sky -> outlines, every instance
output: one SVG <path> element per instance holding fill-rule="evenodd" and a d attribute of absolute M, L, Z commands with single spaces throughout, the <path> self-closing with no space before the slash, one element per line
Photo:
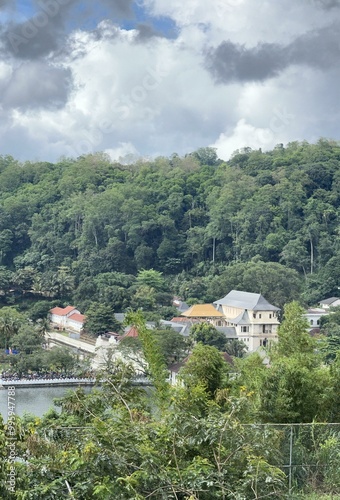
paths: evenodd
<path fill-rule="evenodd" d="M 75 157 L 102 150 L 114 160 L 129 162 L 138 157 L 151 158 L 158 156 L 183 155 L 207 146 L 216 148 L 219 157 L 226 160 L 239 148 L 270 150 L 277 144 L 304 140 L 315 142 L 321 137 L 339 140 L 340 38 L 340 0 L 121 0 L 0 0 L 0 155 L 11 155 L 20 160 L 57 161 L 61 156 Z"/>

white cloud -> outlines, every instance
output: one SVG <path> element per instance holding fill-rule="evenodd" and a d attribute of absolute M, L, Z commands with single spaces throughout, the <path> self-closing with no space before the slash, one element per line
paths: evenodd
<path fill-rule="evenodd" d="M 207 37 L 213 45 L 227 39 L 248 45 L 256 45 L 259 41 L 266 42 L 283 42 L 288 43 L 292 37 L 298 36 L 315 27 L 324 27 L 334 19 L 334 10 L 320 12 L 320 7 L 317 0 L 301 0 L 297 2 L 290 0 L 271 1 L 247 0 L 210 0 L 209 6 L 202 0 L 188 0 L 184 2 L 180 0 L 144 0 L 144 4 L 154 16 L 167 16 L 175 20 L 180 28 L 195 25 L 203 25 L 207 30 Z"/>
<path fill-rule="evenodd" d="M 55 154 L 56 148 L 61 148 L 60 154 L 76 156 L 100 149 L 114 150 L 121 144 L 133 144 L 136 151 L 146 154 L 169 154 L 174 151 L 187 152 L 212 139 L 221 125 L 233 116 L 232 106 L 239 93 L 237 86 L 225 87 L 215 87 L 209 74 L 204 68 L 202 55 L 190 47 L 184 46 L 181 40 L 156 39 L 148 44 L 135 44 L 131 38 L 131 33 L 121 30 L 118 38 L 98 40 L 78 31 L 72 42 L 74 54 L 82 51 L 82 57 L 64 59 L 63 67 L 72 69 L 75 87 L 67 104 L 63 109 L 51 111 L 47 109 L 28 113 L 18 109 L 14 115 L 15 124 L 28 129 L 31 140 L 38 142 L 48 155 Z"/>
<path fill-rule="evenodd" d="M 99 150 L 106 151 L 114 159 L 128 155 L 166 155 L 176 152 L 183 154 L 210 144 L 215 146 L 222 157 L 227 159 L 234 150 L 247 146 L 268 149 L 280 142 L 336 135 L 338 118 L 337 99 L 339 74 L 336 69 L 320 71 L 302 66 L 291 66 L 276 76 L 259 83 L 249 82 L 217 85 L 206 67 L 206 50 L 228 39 L 252 47 L 262 41 L 286 44 L 309 30 L 326 26 L 339 11 L 317 9 L 316 3 L 309 0 L 275 2 L 252 0 L 213 0 L 208 5 L 202 0 L 145 0 L 150 15 L 169 16 L 177 22 L 178 35 L 174 40 L 155 36 L 142 42 L 137 41 L 137 31 L 124 29 L 107 21 L 100 23 L 97 30 L 89 31 L 79 29 L 71 33 L 58 57 L 54 58 L 55 63 L 72 72 L 74 86 L 64 107 L 55 111 L 45 106 L 39 108 L 10 110 L 5 114 L 0 112 L 0 147 L 2 153 L 11 153 L 24 159 L 33 155 L 45 159 L 53 160 L 62 155 L 76 156 Z M 0 92 L 7 84 L 18 64 L 8 60 L 0 64 Z"/>
<path fill-rule="evenodd" d="M 219 137 L 215 143 L 211 144 L 212 147 L 216 148 L 218 155 L 221 159 L 228 160 L 230 157 L 236 150 L 244 148 L 246 146 L 254 149 L 258 149 L 260 148 L 264 150 L 270 149 L 278 143 L 275 137 L 275 133 L 269 128 L 259 128 L 246 122 L 246 120 L 242 118 L 237 123 L 231 134 L 221 133 Z"/>
<path fill-rule="evenodd" d="M 113 161 L 119 161 L 123 164 L 130 161 L 130 160 L 135 161 L 135 159 L 141 156 L 139 152 L 136 149 L 133 144 L 129 143 L 123 143 L 119 143 L 119 144 L 116 148 L 106 149 L 104 153 L 108 154 Z"/>

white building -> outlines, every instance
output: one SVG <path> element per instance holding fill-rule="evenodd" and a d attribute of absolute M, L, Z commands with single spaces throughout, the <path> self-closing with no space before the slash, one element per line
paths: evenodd
<path fill-rule="evenodd" d="M 265 347 L 270 343 L 277 340 L 277 329 L 279 325 L 278 314 L 281 309 L 271 304 L 260 294 L 246 292 L 233 290 L 223 298 L 214 302 L 215 307 L 224 315 L 227 326 L 234 328 L 238 339 L 244 342 L 250 351 L 255 351 L 261 347 Z"/>
<path fill-rule="evenodd" d="M 79 333 L 82 329 L 85 321 L 85 316 L 81 314 L 79 310 L 72 306 L 68 306 L 65 308 L 56 307 L 50 310 L 50 320 L 52 324 L 58 325 L 60 329 L 70 329 L 75 331 Z"/>
<path fill-rule="evenodd" d="M 329 314 L 331 312 L 327 309 L 321 308 L 309 308 L 304 315 L 306 318 L 308 322 L 309 326 L 309 331 L 320 328 L 320 318 L 324 316 Z"/>
<path fill-rule="evenodd" d="M 330 297 L 332 298 L 325 299 L 319 302 L 320 305 L 322 309 L 327 310 L 329 310 L 331 306 L 332 307 L 336 307 L 340 305 L 340 299 L 336 297 Z"/>

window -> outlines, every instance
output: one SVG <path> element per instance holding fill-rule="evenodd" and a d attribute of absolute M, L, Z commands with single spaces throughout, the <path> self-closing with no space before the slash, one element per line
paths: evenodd
<path fill-rule="evenodd" d="M 314 325 L 314 321 L 311 319 L 310 321 L 310 325 L 313 326 Z"/>
<path fill-rule="evenodd" d="M 253 313 L 253 318 L 257 319 L 256 318 L 256 313 Z"/>
<path fill-rule="evenodd" d="M 269 314 L 269 318 L 271 319 L 272 318 L 272 314 Z"/>
<path fill-rule="evenodd" d="M 260 320 L 262 316 L 260 313 L 259 316 Z"/>
<path fill-rule="evenodd" d="M 317 320 L 317 325 L 320 325 L 320 320 Z"/>
<path fill-rule="evenodd" d="M 244 333 L 248 333 L 249 331 L 249 327 L 247 326 L 241 326 L 241 332 Z"/>

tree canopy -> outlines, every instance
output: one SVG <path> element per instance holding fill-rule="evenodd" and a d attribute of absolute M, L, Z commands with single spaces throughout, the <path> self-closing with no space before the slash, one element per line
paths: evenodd
<path fill-rule="evenodd" d="M 10 157 L 1 157 L 0 188 L 0 303 L 7 306 L 31 300 L 56 300 L 73 303 L 84 312 L 95 302 L 109 305 L 122 312 L 134 302 L 145 310 L 157 311 L 158 307 L 171 305 L 171 295 L 175 294 L 192 303 L 199 301 L 209 302 L 225 295 L 233 288 L 262 293 L 269 301 L 282 308 L 286 302 L 297 299 L 306 305 L 338 293 L 340 262 L 338 226 L 340 201 L 339 178 L 340 147 L 337 142 L 321 140 L 314 144 L 294 142 L 266 152 L 246 149 L 235 153 L 228 162 L 219 161 L 212 148 L 203 148 L 183 158 L 176 155 L 125 165 L 110 161 L 107 156 L 100 153 L 81 156 L 77 159 L 63 158 L 55 164 L 43 162 L 19 162 Z"/>

